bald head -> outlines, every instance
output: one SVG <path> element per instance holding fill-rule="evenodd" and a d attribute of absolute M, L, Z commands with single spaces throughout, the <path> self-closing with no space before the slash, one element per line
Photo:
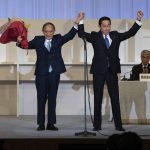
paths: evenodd
<path fill-rule="evenodd" d="M 149 63 L 150 59 L 150 51 L 148 50 L 143 50 L 141 53 L 141 58 L 142 64 L 146 65 L 147 64 Z"/>

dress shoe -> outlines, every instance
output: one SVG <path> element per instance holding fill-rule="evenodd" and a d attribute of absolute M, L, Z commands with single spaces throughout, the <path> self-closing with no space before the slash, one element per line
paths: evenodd
<path fill-rule="evenodd" d="M 119 131 L 124 131 L 126 130 L 122 127 L 116 127 L 115 129 Z"/>
<path fill-rule="evenodd" d="M 95 127 L 94 126 L 93 131 L 97 131 L 101 130 L 101 127 Z"/>
<path fill-rule="evenodd" d="M 47 124 L 47 126 L 46 130 L 58 131 L 57 130 L 59 129 L 55 126 L 53 125 L 55 124 Z"/>
<path fill-rule="evenodd" d="M 41 131 L 45 130 L 45 126 L 43 125 L 39 125 L 37 129 L 37 131 Z"/>

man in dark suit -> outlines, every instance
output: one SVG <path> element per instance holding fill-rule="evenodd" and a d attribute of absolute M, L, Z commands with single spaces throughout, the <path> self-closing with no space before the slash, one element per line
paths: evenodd
<path fill-rule="evenodd" d="M 143 50 L 141 53 L 141 63 L 137 65 L 133 66 L 131 76 L 131 78 L 129 79 L 134 80 L 139 80 L 139 74 L 142 73 L 150 73 L 150 63 L 149 65 L 150 57 L 150 51 L 148 50 Z"/>
<path fill-rule="evenodd" d="M 84 31 L 84 27 L 82 19 L 84 19 L 84 14 L 82 11 L 79 15 L 81 20 L 78 27 L 78 31 L 79 37 L 83 38 L 87 38 L 85 39 L 92 44 L 94 51 L 94 56 L 93 58 L 90 72 L 93 74 L 93 79 L 94 99 L 94 122 L 93 126 L 94 126 L 93 130 L 96 131 L 101 130 L 101 124 L 102 116 L 101 111 L 103 95 L 103 89 L 105 81 L 106 81 L 107 86 L 111 101 L 112 107 L 113 116 L 115 125 L 115 129 L 120 131 L 124 131 L 124 129 L 122 126 L 120 110 L 119 97 L 118 82 L 118 78 L 117 73 L 121 73 L 119 54 L 119 46 L 121 42 L 135 35 L 138 30 L 139 30 L 141 26 L 141 22 L 140 22 L 143 15 L 142 11 L 138 11 L 137 15 L 137 19 L 136 21 L 129 31 L 122 33 L 120 33 L 116 31 L 110 31 L 111 29 L 111 22 L 110 18 L 106 17 L 103 17 L 99 19 L 99 23 L 100 31 L 98 32 L 94 32 L 88 33 Z"/>
<path fill-rule="evenodd" d="M 48 98 L 48 113 L 47 130 L 53 130 L 55 131 L 59 129 L 53 124 L 56 124 L 56 100 L 59 82 L 60 82 L 60 74 L 65 72 L 66 70 L 63 59 L 61 53 L 61 47 L 75 36 L 77 32 L 77 27 L 75 24 L 68 33 L 63 36 L 60 34 L 54 34 L 55 32 L 55 27 L 53 23 L 49 22 L 48 22 L 44 24 L 42 29 L 44 36 L 35 36 L 35 38 L 29 42 L 28 43 L 28 49 L 34 49 L 36 50 L 37 58 L 36 64 L 35 75 L 36 76 L 35 81 L 37 93 L 37 124 L 39 125 L 37 129 L 39 131 L 45 130 L 45 105 Z M 21 37 L 18 37 L 18 42 L 20 43 L 22 39 Z"/>

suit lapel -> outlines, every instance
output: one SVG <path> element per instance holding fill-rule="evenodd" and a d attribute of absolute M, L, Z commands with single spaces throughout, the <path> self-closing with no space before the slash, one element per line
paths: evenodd
<path fill-rule="evenodd" d="M 57 45 L 61 43 L 58 42 L 58 36 L 56 35 L 54 35 L 52 39 L 51 48 L 50 53 L 55 53 L 57 49 L 55 47 L 59 46 Z"/>
<path fill-rule="evenodd" d="M 97 39 L 101 40 L 98 42 L 103 44 L 102 45 L 106 48 L 105 39 L 104 41 L 103 35 L 101 31 L 98 32 L 98 36 L 99 38 Z"/>
<path fill-rule="evenodd" d="M 148 64 L 148 73 L 150 73 L 150 64 Z"/>
<path fill-rule="evenodd" d="M 101 36 L 99 36 L 102 43 L 107 50 L 107 48 L 105 42 L 105 40 L 101 31 L 100 31 L 97 33 Z M 113 35 L 111 31 L 109 34 L 109 35 L 112 41 L 110 45 L 110 47 L 111 47 L 114 37 L 115 39 L 114 35 L 114 33 Z"/>
<path fill-rule="evenodd" d="M 140 66 L 139 70 L 140 68 L 139 72 L 142 73 L 143 71 L 143 67 L 141 62 Z"/>
<path fill-rule="evenodd" d="M 115 35 L 111 32 L 110 31 L 109 35 L 112 41 L 113 41 L 114 38 L 115 40 Z"/>
<path fill-rule="evenodd" d="M 43 35 L 41 39 L 41 44 L 44 50 L 48 52 L 47 48 L 45 46 L 45 37 Z"/>
<path fill-rule="evenodd" d="M 53 48 L 55 44 L 56 41 L 55 38 L 56 40 L 55 36 L 56 35 L 54 35 L 51 42 L 51 46 L 50 53 L 53 53 L 54 52 L 54 48 Z"/>
<path fill-rule="evenodd" d="M 42 44 L 45 48 L 44 42 L 45 44 L 45 38 L 46 37 L 42 36 L 41 41 Z"/>
<path fill-rule="evenodd" d="M 47 52 L 51 53 L 53 49 L 54 41 L 54 36 L 52 39 L 51 43 L 51 47 L 50 52 L 48 50 L 45 46 L 45 37 L 43 36 L 41 40 L 42 44 L 44 48 Z"/>
<path fill-rule="evenodd" d="M 110 46 L 111 48 L 112 42 L 113 44 L 115 37 L 116 39 L 116 35 L 112 32 L 110 32 L 109 34 L 111 41 L 112 39 Z"/>

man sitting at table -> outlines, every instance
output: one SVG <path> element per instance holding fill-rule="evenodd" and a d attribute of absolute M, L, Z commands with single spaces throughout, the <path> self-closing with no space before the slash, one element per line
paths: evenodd
<path fill-rule="evenodd" d="M 126 83 L 122 83 L 122 87 L 125 84 L 124 90 L 123 90 L 121 95 L 120 93 L 120 99 L 122 99 L 122 105 L 121 103 L 123 115 L 125 116 L 121 117 L 125 119 L 130 119 L 131 111 L 133 105 L 134 103 L 135 111 L 138 121 L 137 119 L 138 123 L 145 123 L 146 121 L 146 96 L 147 86 L 147 82 L 141 82 L 127 83 L 126 81 Z M 134 65 L 132 69 L 132 73 L 130 77 L 130 80 L 135 81 L 133 80 L 138 81 L 139 79 L 139 74 L 144 73 L 150 73 L 150 63 L 149 65 L 150 57 L 150 51 L 148 50 L 143 50 L 141 53 L 141 63 L 137 65 Z M 129 88 L 126 88 L 127 87 Z"/>
<path fill-rule="evenodd" d="M 149 65 L 150 57 L 150 51 L 148 50 L 143 50 L 141 53 L 141 63 L 137 65 L 133 66 L 132 71 L 131 78 L 129 79 L 134 80 L 139 80 L 139 74 L 142 73 L 150 73 L 150 63 Z"/>

